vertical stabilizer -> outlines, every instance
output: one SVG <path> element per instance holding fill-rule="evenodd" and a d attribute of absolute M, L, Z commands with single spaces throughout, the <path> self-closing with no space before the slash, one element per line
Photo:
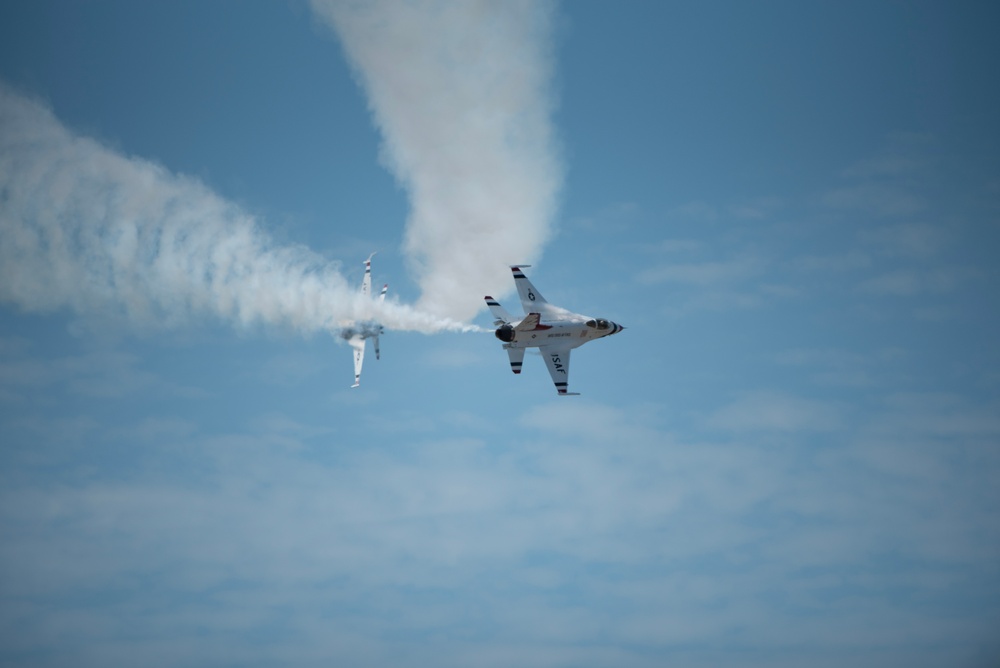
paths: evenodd
<path fill-rule="evenodd" d="M 511 266 L 511 268 L 520 299 L 525 313 L 539 312 L 543 310 L 541 307 L 547 304 L 547 301 L 524 274 L 520 266 Z M 525 267 L 530 265 L 521 265 Z"/>
<path fill-rule="evenodd" d="M 485 296 L 485 300 L 487 305 L 495 319 L 494 325 L 507 324 L 512 322 L 516 319 L 508 312 L 491 296 Z"/>
<path fill-rule="evenodd" d="M 377 253 L 373 252 L 364 263 L 365 265 L 365 271 L 362 283 L 362 287 L 361 294 L 366 297 L 371 294 L 371 263 L 372 257 Z"/>

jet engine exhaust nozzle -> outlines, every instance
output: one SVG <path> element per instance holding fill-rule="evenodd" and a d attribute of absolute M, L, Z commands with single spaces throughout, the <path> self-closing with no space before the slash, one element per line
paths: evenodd
<path fill-rule="evenodd" d="M 512 342 L 514 338 L 514 329 L 510 324 L 506 324 L 496 329 L 495 334 L 496 338 L 503 342 L 508 343 Z"/>

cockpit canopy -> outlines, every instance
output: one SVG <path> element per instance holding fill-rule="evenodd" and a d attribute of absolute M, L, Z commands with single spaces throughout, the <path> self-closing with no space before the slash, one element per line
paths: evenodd
<path fill-rule="evenodd" d="M 586 326 L 599 330 L 605 330 L 610 329 L 611 323 L 604 319 L 593 319 L 586 322 Z"/>

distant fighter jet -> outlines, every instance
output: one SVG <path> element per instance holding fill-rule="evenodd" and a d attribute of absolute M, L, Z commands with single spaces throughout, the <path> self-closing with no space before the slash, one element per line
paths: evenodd
<path fill-rule="evenodd" d="M 503 347 L 508 353 L 513 373 L 520 374 L 526 347 L 537 347 L 541 352 L 560 397 L 579 394 L 568 392 L 568 376 L 571 350 L 589 341 L 620 332 L 625 328 L 608 320 L 590 318 L 549 304 L 525 276 L 519 266 L 511 266 L 515 282 L 526 316 L 518 321 L 490 296 L 484 298 L 495 318 L 495 336 L 503 343 Z"/>
<path fill-rule="evenodd" d="M 373 320 L 359 323 L 353 323 L 341 330 L 341 335 L 354 348 L 354 359 L 355 381 L 351 388 L 358 388 L 365 353 L 366 339 L 373 338 L 374 348 L 376 359 L 380 359 L 379 337 L 384 331 L 383 326 Z M 366 297 L 371 295 L 371 260 L 375 253 L 372 253 L 365 262 L 365 272 L 361 288 L 361 294 Z M 385 284 L 382 289 L 379 296 L 379 301 L 383 302 L 389 285 Z"/>

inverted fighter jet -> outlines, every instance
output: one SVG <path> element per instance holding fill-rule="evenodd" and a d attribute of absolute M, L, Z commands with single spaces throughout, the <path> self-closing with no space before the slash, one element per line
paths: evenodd
<path fill-rule="evenodd" d="M 588 317 L 549 304 L 527 278 L 520 269 L 531 265 L 511 266 L 520 299 L 526 315 L 521 319 L 516 319 L 489 295 L 484 298 L 494 317 L 495 335 L 503 344 L 503 348 L 508 352 L 512 373 L 520 374 L 526 347 L 538 348 L 544 359 L 559 396 L 578 395 L 567 391 L 571 350 L 589 341 L 620 332 L 625 328 L 608 320 Z"/>
<path fill-rule="evenodd" d="M 374 321 L 365 321 L 363 322 L 353 322 L 341 330 L 341 335 L 354 349 L 354 360 L 355 380 L 352 388 L 359 387 L 362 367 L 364 358 L 367 339 L 372 338 L 376 359 L 380 358 L 379 336 L 385 331 L 382 325 Z M 365 271 L 360 293 L 365 297 L 371 296 L 371 260 L 375 253 L 372 253 L 365 262 Z M 382 288 L 378 298 L 380 302 L 384 301 L 388 287 L 387 283 Z"/>

